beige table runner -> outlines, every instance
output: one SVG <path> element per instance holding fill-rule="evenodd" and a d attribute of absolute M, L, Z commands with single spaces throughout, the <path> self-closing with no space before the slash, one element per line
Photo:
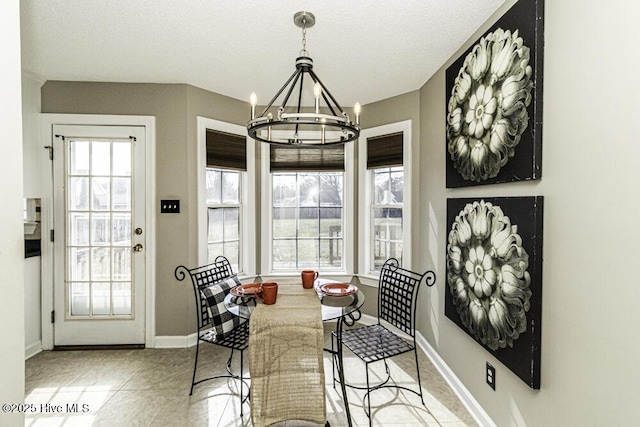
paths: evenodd
<path fill-rule="evenodd" d="M 314 289 L 303 289 L 300 284 L 292 285 L 280 284 L 276 304 L 270 305 L 258 304 L 250 317 L 249 362 L 251 381 L 251 416 L 254 427 L 268 426 L 278 422 L 289 420 L 303 420 L 322 424 L 326 422 L 325 386 L 324 381 L 323 350 L 324 343 L 321 304 Z"/>

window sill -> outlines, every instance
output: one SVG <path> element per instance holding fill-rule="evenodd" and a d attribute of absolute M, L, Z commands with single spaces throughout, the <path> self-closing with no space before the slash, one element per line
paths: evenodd
<path fill-rule="evenodd" d="M 358 275 L 355 277 L 357 277 L 361 284 L 365 285 L 366 286 L 378 288 L 379 277 L 374 275 Z"/>

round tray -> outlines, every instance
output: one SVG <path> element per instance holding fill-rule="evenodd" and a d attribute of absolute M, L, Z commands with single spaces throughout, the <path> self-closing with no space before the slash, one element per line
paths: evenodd
<path fill-rule="evenodd" d="M 357 286 L 347 283 L 327 283 L 319 287 L 320 292 L 325 295 L 332 296 L 345 296 L 352 295 L 358 292 Z"/>
<path fill-rule="evenodd" d="M 244 297 L 255 297 L 256 293 L 259 293 L 261 288 L 261 283 L 250 283 L 248 284 L 243 284 L 230 289 L 230 293 L 235 296 Z"/>

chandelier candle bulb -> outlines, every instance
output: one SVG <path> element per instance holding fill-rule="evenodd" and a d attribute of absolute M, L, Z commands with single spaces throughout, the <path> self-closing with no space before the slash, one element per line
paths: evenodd
<path fill-rule="evenodd" d="M 358 102 L 357 101 L 354 107 L 355 117 L 356 125 L 359 125 L 360 123 L 361 104 Z"/>
<path fill-rule="evenodd" d="M 251 114 L 251 118 L 252 120 L 255 119 L 255 108 L 257 104 L 257 96 L 255 92 L 252 92 L 250 96 Z"/>
<path fill-rule="evenodd" d="M 322 91 L 321 85 L 317 82 L 316 82 L 314 86 L 313 93 L 314 93 L 315 101 L 315 113 L 319 115 L 319 102 Z"/>

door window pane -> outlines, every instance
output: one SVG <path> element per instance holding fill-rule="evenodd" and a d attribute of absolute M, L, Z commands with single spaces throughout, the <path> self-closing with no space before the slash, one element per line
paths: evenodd
<path fill-rule="evenodd" d="M 69 210 L 89 210 L 89 177 L 70 177 L 69 182 Z"/>
<path fill-rule="evenodd" d="M 91 156 L 92 160 L 91 165 L 91 175 L 98 175 L 107 176 L 111 174 L 111 142 L 105 141 L 93 141 L 91 145 Z"/>
<path fill-rule="evenodd" d="M 70 162 L 69 173 L 72 175 L 87 175 L 89 172 L 89 151 L 90 145 L 89 141 L 74 141 L 76 140 L 70 142 Z"/>
<path fill-rule="evenodd" d="M 127 143 L 113 142 L 113 175 L 120 176 L 131 176 L 132 163 L 131 162 L 131 143 Z"/>
<path fill-rule="evenodd" d="M 92 307 L 92 315 L 111 315 L 111 301 L 110 282 L 93 282 L 91 287 L 92 289 L 91 295 Z"/>
<path fill-rule="evenodd" d="M 73 282 L 70 287 L 70 309 L 71 315 L 78 316 L 86 316 L 90 314 L 90 284 L 86 282 Z"/>
<path fill-rule="evenodd" d="M 92 210 L 97 210 L 104 211 L 110 209 L 111 189 L 111 180 L 108 178 L 91 178 L 92 185 L 91 204 Z"/>
<path fill-rule="evenodd" d="M 131 286 L 131 282 L 114 282 L 113 285 L 113 315 L 132 315 L 131 307 L 132 297 Z"/>

